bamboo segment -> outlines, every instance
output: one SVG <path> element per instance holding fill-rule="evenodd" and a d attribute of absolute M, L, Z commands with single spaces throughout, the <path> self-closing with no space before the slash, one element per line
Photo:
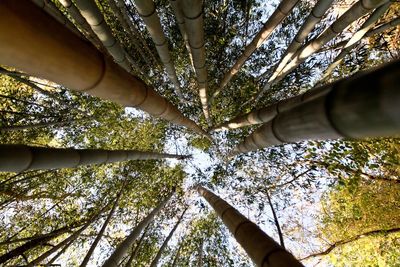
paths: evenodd
<path fill-rule="evenodd" d="M 102 14 L 98 8 L 94 0 L 76 0 L 76 5 L 80 12 L 102 43 L 108 52 L 113 58 L 117 64 L 124 68 L 127 72 L 136 71 L 141 70 L 130 56 L 126 54 L 121 45 L 114 37 L 110 28 L 106 23 Z M 131 69 L 131 64 L 132 66 L 133 69 Z"/>
<path fill-rule="evenodd" d="M 342 61 L 347 54 L 356 46 L 369 30 L 371 30 L 376 22 L 384 13 L 389 7 L 392 4 L 389 2 L 377 8 L 369 17 L 363 24 L 358 31 L 354 33 L 354 34 L 348 41 L 345 45 L 341 52 L 337 55 L 333 62 L 326 70 L 323 76 L 320 80 L 320 82 L 324 81 Z"/>
<path fill-rule="evenodd" d="M 163 32 L 159 17 L 158 17 L 154 3 L 152 0 L 134 0 L 135 6 L 139 14 L 143 20 L 150 35 L 156 47 L 158 53 L 162 62 L 163 63 L 169 78 L 174 85 L 177 94 L 181 100 L 184 100 L 176 73 L 175 67 L 168 48 L 168 42 Z"/>
<path fill-rule="evenodd" d="M 59 0 L 60 4 L 64 7 L 75 22 L 76 24 L 80 26 L 85 34 L 86 38 L 99 49 L 103 48 L 101 43 L 94 32 L 93 31 L 90 26 L 73 3 L 69 0 Z"/>
<path fill-rule="evenodd" d="M 274 75 L 274 78 L 269 80 L 264 86 L 264 88 L 259 92 L 255 98 L 255 103 L 262 97 L 263 93 L 269 89 L 273 85 L 280 81 L 289 73 L 293 70 L 310 56 L 321 49 L 324 45 L 330 41 L 340 33 L 346 28 L 353 22 L 362 16 L 366 14 L 372 10 L 388 2 L 390 0 L 361 0 L 357 2 L 316 38 L 301 48 L 292 56 L 292 60 L 284 67 L 278 75 Z"/>
<path fill-rule="evenodd" d="M 71 168 L 86 165 L 109 163 L 131 160 L 144 160 L 170 158 L 183 159 L 188 156 L 160 153 L 131 150 L 121 150 L 79 149 L 63 149 L 53 148 L 35 147 L 20 145 L 0 145 L 0 171 L 9 172 L 20 172 L 30 170 L 65 168 Z"/>
<path fill-rule="evenodd" d="M 295 259 L 292 254 L 287 251 L 277 243 L 257 226 L 225 201 L 202 186 L 197 186 L 197 191 L 211 206 L 232 234 L 236 240 L 242 247 L 253 261 L 255 265 L 262 267 L 288 267 L 303 266 L 300 262 Z"/>
<path fill-rule="evenodd" d="M 256 110 L 252 111 L 248 113 L 237 117 L 213 128 L 211 131 L 220 131 L 224 130 L 235 129 L 247 126 L 265 123 L 270 121 L 274 118 L 279 114 L 293 107 L 305 102 L 313 99 L 328 92 L 332 87 L 325 86 L 312 89 L 300 95 L 287 99 L 278 102 L 269 106 Z"/>
<path fill-rule="evenodd" d="M 72 90 L 84 91 L 94 96 L 113 101 L 124 106 L 136 107 L 153 115 L 187 127 L 201 134 L 207 135 L 197 124 L 183 116 L 173 105 L 138 78 L 133 76 L 105 57 L 93 46 L 77 37 L 60 24 L 50 17 L 29 1 L 25 0 L 17 1 L 5 0 L 0 2 L 0 56 L 1 64 L 8 65 L 23 71 L 33 76 L 44 78 L 62 85 Z"/>
<path fill-rule="evenodd" d="M 321 140 L 343 138 L 350 138 L 359 139 L 367 137 L 378 137 L 395 136 L 400 134 L 400 60 L 370 72 L 361 74 L 346 78 L 326 86 L 325 93 L 315 98 L 295 106 L 279 114 L 271 121 L 265 124 L 250 135 L 229 154 L 231 156 L 275 145 L 306 140 Z"/>
<path fill-rule="evenodd" d="M 400 17 L 398 17 L 389 22 L 379 26 L 373 29 L 368 32 L 367 32 L 365 36 L 368 37 L 372 36 L 372 35 L 380 33 L 390 28 L 398 26 L 400 23 Z"/>
<path fill-rule="evenodd" d="M 216 91 L 214 92 L 213 97 L 214 98 L 220 93 L 233 77 L 239 70 L 256 49 L 258 49 L 267 39 L 275 29 L 295 6 L 298 2 L 298 0 L 282 0 L 277 8 L 267 21 L 262 28 L 253 39 L 245 48 L 242 54 L 228 72 L 224 75 L 223 79 L 220 84 Z"/>
<path fill-rule="evenodd" d="M 280 62 L 276 66 L 275 70 L 272 75 L 269 79 L 267 83 L 274 80 L 283 69 L 286 65 L 291 59 L 298 49 L 300 48 L 310 32 L 314 29 L 315 25 L 320 21 L 325 13 L 332 4 L 333 0 L 319 0 L 312 10 L 310 14 L 299 30 L 291 43 L 281 58 Z M 269 87 L 265 85 L 260 94 L 262 95 Z M 263 77 L 265 74 L 269 72 L 266 72 L 260 76 Z"/>
<path fill-rule="evenodd" d="M 185 24 L 185 30 L 187 35 L 196 75 L 198 86 L 199 94 L 203 112 L 206 120 L 209 126 L 211 125 L 211 121 L 210 116 L 208 100 L 208 86 L 206 62 L 205 46 L 204 35 L 204 30 L 203 9 L 202 11 L 203 4 L 203 0 L 187 0 L 183 1 L 179 1 L 178 3 L 182 10 Z"/>
<path fill-rule="evenodd" d="M 165 206 L 169 199 L 170 199 L 171 195 L 165 199 L 144 219 L 136 226 L 125 240 L 121 243 L 118 246 L 113 253 L 106 261 L 102 266 L 105 267 L 118 267 L 120 262 L 124 256 L 128 253 L 129 247 L 133 246 L 132 245 L 139 236 L 141 232 L 154 218 L 157 213 Z"/>

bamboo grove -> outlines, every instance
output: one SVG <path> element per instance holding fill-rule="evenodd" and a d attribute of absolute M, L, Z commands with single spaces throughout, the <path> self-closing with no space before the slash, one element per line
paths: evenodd
<path fill-rule="evenodd" d="M 140 0 L 2 0 L 0 4 L 0 178 L 0 207 L 1 211 L 0 264 L 7 266 L 31 266 L 60 264 L 68 266 L 271 266 L 302 266 L 312 260 L 328 255 L 334 264 L 347 260 L 333 253 L 343 246 L 342 255 L 354 254 L 346 245 L 370 238 L 393 244 L 399 232 L 400 212 L 395 204 L 399 200 L 400 150 L 400 54 L 399 3 L 387 0 L 334 1 L 330 0 L 300 1 L 296 0 L 264 1 Z M 317 209 L 323 210 L 319 226 L 300 225 L 293 217 L 307 215 L 307 210 L 295 210 L 303 203 L 309 203 L 310 215 Z M 385 261 L 392 263 L 400 254 L 394 245 L 387 246 Z M 309 242 L 307 235 L 315 237 L 325 250 L 304 247 Z M 347 235 L 336 229 L 349 224 Z M 306 195 L 307 190 L 314 190 L 315 197 Z M 383 223 L 376 219 L 380 216 L 387 218 Z M 344 218 L 348 208 L 352 216 Z M 298 236 L 312 226 L 306 235 Z"/>

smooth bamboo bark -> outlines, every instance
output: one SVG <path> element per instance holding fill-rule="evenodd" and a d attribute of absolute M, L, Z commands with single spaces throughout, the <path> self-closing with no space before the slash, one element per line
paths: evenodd
<path fill-rule="evenodd" d="M 182 220 L 185 213 L 186 213 L 187 209 L 186 207 L 183 212 L 174 226 L 171 230 L 170 232 L 159 249 L 155 257 L 152 262 L 151 261 L 150 267 L 157 267 L 158 265 L 158 263 L 162 255 L 162 254 L 167 246 L 169 241 L 172 237 L 174 233 L 178 227 Z"/>
<path fill-rule="evenodd" d="M 183 159 L 188 156 L 160 153 L 139 151 L 133 150 L 111 150 L 89 149 L 62 149 L 56 148 L 34 147 L 22 145 L 0 145 L 0 171 L 9 172 L 20 172 L 30 170 L 65 168 L 71 168 L 86 165 L 117 162 L 129 160 L 144 160 L 170 158 Z"/>
<path fill-rule="evenodd" d="M 85 257 L 80 265 L 81 267 L 85 267 L 89 261 L 93 253 L 99 242 L 103 236 L 104 233 L 119 203 L 119 201 L 122 195 L 123 190 L 125 189 L 125 185 L 127 180 L 125 180 L 122 187 L 117 195 L 113 205 L 106 219 L 103 224 L 103 225 L 95 239 L 88 251 Z"/>
<path fill-rule="evenodd" d="M 178 0 L 178 5 L 181 9 L 184 20 L 185 30 L 187 36 L 195 70 L 200 100 L 202 107 L 202 111 L 209 126 L 211 126 L 211 122 L 208 99 L 208 83 L 206 61 L 205 43 L 204 36 L 203 4 L 203 0 Z"/>
<path fill-rule="evenodd" d="M 122 259 L 128 251 L 134 242 L 138 237 L 143 229 L 150 223 L 151 223 L 155 216 L 166 204 L 172 195 L 170 195 L 164 200 L 145 218 L 138 224 L 126 238 L 123 242 L 119 244 L 113 253 L 106 261 L 102 266 L 105 267 L 117 267 Z"/>
<path fill-rule="evenodd" d="M 388 2 L 390 0 L 361 0 L 356 2 L 353 6 L 342 15 L 316 38 L 301 48 L 292 56 L 292 60 L 283 68 L 279 74 L 274 76 L 274 79 L 270 79 L 264 86 L 260 92 L 256 95 L 254 103 L 257 103 L 261 98 L 264 93 L 273 85 L 280 81 L 289 73 L 293 70 L 310 56 L 320 50 L 323 46 L 334 38 L 339 34 L 353 22 L 359 18 L 366 14 L 372 10 Z"/>
<path fill-rule="evenodd" d="M 365 36 L 367 37 L 374 36 L 372 35 L 378 34 L 388 29 L 398 26 L 400 23 L 400 17 L 398 17 L 389 22 L 379 26 L 367 32 Z"/>
<path fill-rule="evenodd" d="M 310 14 L 302 25 L 291 43 L 281 58 L 278 64 L 277 64 L 273 73 L 269 80 L 274 80 L 276 76 L 280 73 L 296 52 L 302 45 L 305 40 L 310 32 L 314 29 L 315 25 L 321 20 L 325 13 L 332 4 L 333 0 L 319 0 L 312 10 Z M 264 76 L 267 72 L 266 72 L 260 76 Z"/>
<path fill-rule="evenodd" d="M 396 61 L 372 71 L 362 73 L 350 78 L 346 78 L 325 86 L 325 93 L 291 108 L 279 114 L 271 121 L 265 124 L 250 135 L 230 153 L 230 156 L 280 144 L 309 140 L 322 140 L 344 138 L 360 139 L 367 137 L 379 137 L 396 136 L 400 134 L 400 106 L 400 61 Z"/>
<path fill-rule="evenodd" d="M 298 2 L 298 0 L 282 0 L 278 7 L 266 22 L 262 28 L 253 39 L 245 48 L 242 54 L 235 63 L 230 69 L 224 76 L 219 86 L 213 95 L 213 99 L 219 94 L 239 70 L 256 49 L 258 49 L 268 38 L 276 28 L 291 11 L 295 6 Z"/>
<path fill-rule="evenodd" d="M 132 250 L 132 252 L 125 266 L 126 267 L 132 267 L 133 260 L 136 259 L 137 256 L 141 245 L 144 239 L 147 234 L 147 232 L 151 224 L 148 224 L 145 229 L 144 229 L 142 234 L 136 245 Z"/>
<path fill-rule="evenodd" d="M 331 89 L 329 87 L 317 87 L 297 96 L 283 100 L 269 106 L 256 110 L 250 112 L 246 114 L 239 116 L 219 125 L 212 129 L 212 131 L 219 131 L 224 130 L 235 129 L 247 126 L 265 123 L 270 121 L 276 117 L 279 114 L 302 103 L 313 99 L 319 96 L 324 94 Z"/>
<path fill-rule="evenodd" d="M 201 134 L 208 136 L 196 123 L 182 115 L 173 105 L 138 78 L 131 75 L 100 53 L 94 46 L 80 39 L 55 20 L 29 1 L 25 0 L 17 1 L 5 0 L 0 2 L 0 54 L 1 64 L 8 65 L 23 71 L 33 76 L 44 78 L 62 85 L 69 89 L 88 93 L 92 95 L 118 103 L 124 106 L 135 107 L 145 111 L 153 115 L 187 127 Z"/>
<path fill-rule="evenodd" d="M 177 94 L 181 100 L 184 100 L 176 73 L 175 67 L 168 48 L 168 41 L 166 38 L 161 25 L 160 20 L 157 14 L 155 5 L 153 0 L 134 0 L 135 6 L 139 14 L 143 20 L 150 35 L 156 47 L 159 56 L 165 68 L 169 78 L 174 85 Z"/>
<path fill-rule="evenodd" d="M 278 244 L 255 224 L 249 220 L 225 201 L 220 198 L 208 190 L 201 186 L 197 186 L 198 193 L 205 198 L 233 235 L 236 240 L 243 248 L 252 260 L 255 265 L 262 267 L 282 267 L 286 266 L 288 267 L 303 266 L 300 262 L 295 259 L 292 254 L 291 254 Z"/>
<path fill-rule="evenodd" d="M 322 77 L 319 82 L 326 80 L 333 71 L 342 61 L 347 54 L 358 44 L 368 31 L 372 29 L 376 22 L 385 12 L 389 7 L 392 4 L 389 2 L 377 8 L 369 17 L 363 24 L 358 31 L 354 33 L 352 37 L 349 40 L 344 46 L 344 47 L 341 51 L 335 58 L 329 67 L 325 71 Z"/>

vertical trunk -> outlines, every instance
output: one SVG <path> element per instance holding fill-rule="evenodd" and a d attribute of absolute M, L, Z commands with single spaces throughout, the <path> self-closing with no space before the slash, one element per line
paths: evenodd
<path fill-rule="evenodd" d="M 204 240 L 202 239 L 199 247 L 198 248 L 198 257 L 197 266 L 199 267 L 203 267 L 203 246 Z"/>
<path fill-rule="evenodd" d="M 169 241 L 172 237 L 177 228 L 181 222 L 184 215 L 187 209 L 186 207 L 183 212 L 174 226 L 170 232 L 159 249 L 155 257 L 152 262 L 151 261 L 150 267 L 157 267 L 159 261 L 161 257 L 163 252 L 167 246 Z"/>
<path fill-rule="evenodd" d="M 262 267 L 288 266 L 292 267 L 297 266 L 304 266 L 299 262 L 293 256 L 265 233 L 255 224 L 241 214 L 229 204 L 214 194 L 201 186 L 197 186 L 197 190 L 200 195 L 203 196 L 222 220 L 237 241 L 243 248 L 256 265 Z"/>
<path fill-rule="evenodd" d="M 283 236 L 279 222 L 279 221 L 272 203 L 270 196 L 267 189 L 266 191 L 265 189 L 265 193 L 267 197 L 269 205 L 271 209 L 273 216 L 275 224 L 277 228 L 278 234 L 279 235 L 280 245 L 284 248 L 285 248 Z"/>
<path fill-rule="evenodd" d="M 122 187 L 117 195 L 113 205 L 103 225 L 95 239 L 88 251 L 80 266 L 85 267 L 89 261 L 97 245 L 101 239 L 107 227 L 107 226 L 111 219 L 117 207 L 123 191 L 125 188 L 125 186 L 127 179 L 126 179 Z"/>
<path fill-rule="evenodd" d="M 203 5 L 203 0 L 190 0 L 180 1 L 178 0 L 178 7 L 181 7 L 185 25 L 185 30 L 187 34 L 188 41 L 190 48 L 196 75 L 199 92 L 200 100 L 205 118 L 209 126 L 211 126 L 211 121 L 209 109 L 208 96 L 208 84 L 206 63 L 206 59 L 204 35 Z"/>
<path fill-rule="evenodd" d="M 136 245 L 133 249 L 131 254 L 125 266 L 126 267 L 131 267 L 134 259 L 136 259 L 138 253 L 141 245 L 144 239 L 151 224 L 148 224 L 144 230 L 142 235 Z"/>
<path fill-rule="evenodd" d="M 224 76 L 219 86 L 213 95 L 214 99 L 228 83 L 239 70 L 256 49 L 258 49 L 267 39 L 275 29 L 283 20 L 294 7 L 297 4 L 298 0 L 282 0 L 278 7 L 274 12 L 268 19 L 262 28 L 253 39 L 245 48 L 242 54 L 228 72 Z"/>
<path fill-rule="evenodd" d="M 181 159 L 188 158 L 186 156 L 162 153 L 135 151 L 137 150 L 107 150 L 65 149 L 38 147 L 33 147 L 21 145 L 0 145 L 0 171 L 13 172 L 20 172 L 28 170 L 65 168 L 72 168 L 86 165 L 117 162 L 129 160 L 145 160 L 170 158 Z"/>
<path fill-rule="evenodd" d="M 295 106 L 279 114 L 271 121 L 260 127 L 235 148 L 230 155 L 244 153 L 262 148 L 280 144 L 308 140 L 322 140 L 344 138 L 360 139 L 367 137 L 377 137 L 396 136 L 400 131 L 399 103 L 400 95 L 400 61 L 396 61 L 376 70 L 349 78 L 343 79 L 334 83 L 324 86 L 326 93 Z"/>
<path fill-rule="evenodd" d="M 117 267 L 122 258 L 123 258 L 136 239 L 137 239 L 140 233 L 154 218 L 157 213 L 165 206 L 169 199 L 170 199 L 171 195 L 170 195 L 157 206 L 149 215 L 138 224 L 126 238 L 122 243 L 120 243 L 113 253 L 106 261 L 103 265 L 103 267 Z"/>
<path fill-rule="evenodd" d="M 37 77 L 44 78 L 62 85 L 69 89 L 87 92 L 92 95 L 115 102 L 124 106 L 136 107 L 153 115 L 187 127 L 203 135 L 207 135 L 196 123 L 185 117 L 173 105 L 138 78 L 131 75 L 103 55 L 91 44 L 80 39 L 51 17 L 40 10 L 37 6 L 26 0 L 17 1 L 3 0 L 0 4 L 0 44 L 0 56 L 3 64 L 16 68 Z M 87 4 L 87 1 L 79 1 Z M 41 60 L 36 60 L 39 56 Z"/>
<path fill-rule="evenodd" d="M 176 90 L 177 94 L 181 100 L 184 100 L 176 73 L 175 67 L 171 58 L 170 53 L 168 47 L 168 41 L 165 36 L 158 16 L 156 10 L 153 0 L 134 0 L 135 6 L 144 22 L 155 45 L 161 60 L 164 65 L 169 78 L 174 85 Z"/>

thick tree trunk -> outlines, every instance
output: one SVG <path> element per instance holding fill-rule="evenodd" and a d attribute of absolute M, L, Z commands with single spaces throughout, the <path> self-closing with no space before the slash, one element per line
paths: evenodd
<path fill-rule="evenodd" d="M 353 35 L 345 45 L 341 52 L 336 56 L 332 63 L 325 71 L 322 78 L 319 81 L 320 83 L 328 78 L 333 71 L 342 61 L 347 54 L 358 44 L 368 31 L 372 29 L 376 22 L 385 12 L 389 7 L 392 4 L 389 2 L 377 8 L 368 18 L 362 25 L 358 31 L 353 34 Z"/>
<path fill-rule="evenodd" d="M 125 188 L 125 186 L 127 179 L 126 179 L 122 187 L 117 195 L 113 205 L 103 225 L 95 239 L 88 251 L 80 266 L 85 267 L 89 261 L 97 245 L 101 239 L 114 213 L 116 208 L 117 208 L 119 201 L 122 195 L 122 193 Z"/>
<path fill-rule="evenodd" d="M 255 224 L 246 218 L 230 205 L 226 202 L 208 190 L 201 186 L 197 186 L 197 191 L 204 197 L 224 223 L 237 241 L 243 248 L 256 265 L 262 267 L 281 267 L 288 266 L 286 267 L 304 266 L 299 262 L 293 256 L 265 233 Z"/>
<path fill-rule="evenodd" d="M 138 78 L 133 76 L 105 57 L 93 46 L 77 37 L 60 24 L 29 1 L 25 0 L 17 1 L 5 0 L 0 2 L 0 44 L 0 52 L 1 64 L 11 66 L 24 71 L 34 76 L 44 78 L 62 85 L 69 89 L 86 92 L 92 95 L 118 103 L 125 106 L 136 107 L 145 111 L 157 117 L 163 118 L 177 124 L 185 126 L 201 134 L 207 135 L 197 124 L 182 115 L 173 105 Z M 36 60 L 39 56 L 41 60 Z"/>
<path fill-rule="evenodd" d="M 172 237 L 174 233 L 178 227 L 182 220 L 187 208 L 185 208 L 183 212 L 174 226 L 170 232 L 159 249 L 155 257 L 152 262 L 151 261 L 150 267 L 157 267 L 159 261 L 161 257 L 163 252 L 167 246 L 169 241 Z"/>
<path fill-rule="evenodd" d="M 113 253 L 106 261 L 103 265 L 103 267 L 117 267 L 122 259 L 128 251 L 134 242 L 138 237 L 141 231 L 150 223 L 151 223 L 155 216 L 166 204 L 172 195 L 168 197 L 159 204 L 149 215 L 138 224 L 126 238 L 123 242 L 119 244 Z"/>
<path fill-rule="evenodd" d="M 379 69 L 350 78 L 346 78 L 331 84 L 322 87 L 326 93 L 305 101 L 300 104 L 294 106 L 279 114 L 271 121 L 265 124 L 250 135 L 232 151 L 230 155 L 244 153 L 262 148 L 281 144 L 306 140 L 320 140 L 344 138 L 360 139 L 367 137 L 378 137 L 397 136 L 400 132 L 400 118 L 399 114 L 400 92 L 400 61 L 397 61 L 379 68 Z"/>
<path fill-rule="evenodd" d="M 203 6 L 203 0 L 186 0 L 184 1 L 178 0 L 178 5 L 181 9 L 185 24 L 185 30 L 186 32 L 195 70 L 200 100 L 205 118 L 209 126 L 211 126 L 211 122 L 208 99 L 208 85 L 205 48 L 204 33 Z"/>
<path fill-rule="evenodd" d="M 285 76 L 293 70 L 310 56 L 318 51 L 327 43 L 339 34 L 353 22 L 359 18 L 366 14 L 372 10 L 388 2 L 390 0 L 361 0 L 356 3 L 323 32 L 316 38 L 298 50 L 295 55 L 292 56 L 291 62 L 284 67 L 279 74 L 274 76 L 274 78 L 269 80 L 255 98 L 254 103 L 257 103 L 262 96 L 264 92 L 268 90 L 271 86 L 282 80 Z"/>
<path fill-rule="evenodd" d="M 278 7 L 274 12 L 268 19 L 262 28 L 253 39 L 245 48 L 242 54 L 235 63 L 230 69 L 224 76 L 219 86 L 213 95 L 214 99 L 221 91 L 237 73 L 246 61 L 252 54 L 252 53 L 262 45 L 272 33 L 275 29 L 295 6 L 298 2 L 298 0 L 282 0 Z"/>
<path fill-rule="evenodd" d="M 153 0 L 134 0 L 135 6 L 139 14 L 143 20 L 154 43 L 156 47 L 159 56 L 161 60 L 164 65 L 169 78 L 174 85 L 177 94 L 181 100 L 184 100 L 176 73 L 175 67 L 168 48 L 168 41 L 165 36 L 161 25 L 160 20 L 157 14 L 155 5 Z"/>
<path fill-rule="evenodd" d="M 86 165 L 96 164 L 117 162 L 129 160 L 144 160 L 169 158 L 182 159 L 187 158 L 187 156 L 161 153 L 139 151 L 133 150 L 121 150 L 79 149 L 66 149 L 24 146 L 25 145 L 0 145 L 0 171 L 9 172 L 20 172 L 29 170 L 67 168 L 71 168 Z"/>

